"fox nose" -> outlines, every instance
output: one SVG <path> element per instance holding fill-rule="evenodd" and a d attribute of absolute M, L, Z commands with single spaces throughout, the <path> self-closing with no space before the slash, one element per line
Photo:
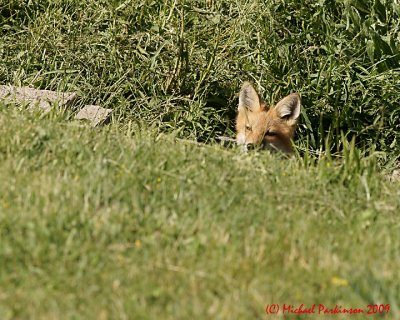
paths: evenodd
<path fill-rule="evenodd" d="M 246 149 L 249 150 L 254 150 L 256 147 L 257 146 L 253 143 L 247 143 L 246 145 Z"/>
<path fill-rule="evenodd" d="M 241 149 L 243 152 L 247 152 L 247 151 L 256 149 L 257 146 L 255 144 L 251 143 L 245 143 L 247 144 L 243 144 L 241 145 Z"/>

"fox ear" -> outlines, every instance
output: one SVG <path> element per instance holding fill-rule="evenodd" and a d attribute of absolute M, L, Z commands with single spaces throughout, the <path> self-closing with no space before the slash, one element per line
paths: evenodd
<path fill-rule="evenodd" d="M 300 110 L 301 106 L 300 97 L 297 93 L 293 93 L 280 100 L 275 107 L 280 118 L 283 118 L 288 120 L 297 121 L 298 118 L 300 114 Z"/>
<path fill-rule="evenodd" d="M 238 110 L 240 111 L 244 110 L 255 111 L 259 110 L 261 108 L 261 104 L 260 99 L 258 94 L 254 88 L 251 83 L 247 81 L 243 83 L 239 96 L 239 103 Z"/>

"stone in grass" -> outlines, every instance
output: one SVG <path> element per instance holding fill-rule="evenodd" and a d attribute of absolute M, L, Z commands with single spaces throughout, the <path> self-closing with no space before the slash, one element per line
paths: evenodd
<path fill-rule="evenodd" d="M 395 169 L 391 174 L 389 177 L 389 180 L 394 182 L 395 181 L 400 181 L 400 169 Z"/>
<path fill-rule="evenodd" d="M 112 111 L 112 109 L 108 109 L 100 107 L 101 106 L 91 105 L 86 105 L 81 109 L 75 117 L 75 119 L 82 120 L 88 120 L 90 121 L 92 126 L 94 127 L 98 125 L 106 122 L 109 118 L 110 114 Z"/>
<path fill-rule="evenodd" d="M 39 90 L 27 87 L 19 87 L 7 85 L 0 85 L 0 101 L 7 103 L 14 103 L 18 105 L 26 105 L 29 110 L 33 110 L 38 107 L 46 112 L 50 111 L 52 105 L 56 103 L 60 106 L 71 106 L 77 98 L 77 94 L 72 92 L 59 92 L 47 90 Z"/>

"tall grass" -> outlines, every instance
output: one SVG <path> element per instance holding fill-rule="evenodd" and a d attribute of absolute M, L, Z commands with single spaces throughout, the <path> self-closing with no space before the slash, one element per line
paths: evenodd
<path fill-rule="evenodd" d="M 0 25 L 2 32 L 2 41 L 0 45 L 0 82 L 44 88 L 76 90 L 81 93 L 84 102 L 97 103 L 118 110 L 121 118 L 138 120 L 158 125 L 163 131 L 178 131 L 180 137 L 208 141 L 220 134 L 232 135 L 233 122 L 236 105 L 236 94 L 243 80 L 253 80 L 270 104 L 292 91 L 300 91 L 303 101 L 302 124 L 298 133 L 300 149 L 324 150 L 328 138 L 331 151 L 341 150 L 343 144 L 341 132 L 350 140 L 355 137 L 357 146 L 363 149 L 374 148 L 398 157 L 399 151 L 400 112 L 398 94 L 400 90 L 399 56 L 399 19 L 400 5 L 395 1 L 376 0 L 366 1 L 353 0 L 289 1 L 191 1 L 175 0 L 153 1 L 33 1 L 11 0 L 0 3 Z"/>
<path fill-rule="evenodd" d="M 77 107 L 90 103 L 114 109 L 111 125 L 94 129 L 73 120 L 72 111 L 37 114 L 0 104 L 0 319 L 264 319 L 266 303 L 341 305 L 366 309 L 367 304 L 391 304 L 389 318 L 399 314 L 400 275 L 398 271 L 400 246 L 398 214 L 400 207 L 399 181 L 389 182 L 377 167 L 382 161 L 393 167 L 399 156 L 400 109 L 399 104 L 399 5 L 397 1 L 372 0 L 267 1 L 101 0 L 0 0 L 0 83 L 79 92 L 81 99 Z M 303 109 L 296 143 L 298 156 L 287 159 L 257 149 L 246 154 L 211 143 L 217 135 L 232 135 L 239 88 L 243 80 L 252 80 L 269 104 L 294 90 L 302 93 Z"/>

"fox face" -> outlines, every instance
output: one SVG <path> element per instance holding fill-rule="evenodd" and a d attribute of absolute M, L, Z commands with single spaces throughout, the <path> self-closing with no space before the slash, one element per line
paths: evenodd
<path fill-rule="evenodd" d="M 271 150 L 280 151 L 286 153 L 293 153 L 292 141 L 300 113 L 300 96 L 296 93 L 292 93 L 281 100 L 274 106 L 268 107 L 248 81 L 243 83 L 239 96 L 239 101 L 237 118 L 236 120 L 237 144 L 243 146 L 246 150 L 248 145 L 258 145 Z"/>

